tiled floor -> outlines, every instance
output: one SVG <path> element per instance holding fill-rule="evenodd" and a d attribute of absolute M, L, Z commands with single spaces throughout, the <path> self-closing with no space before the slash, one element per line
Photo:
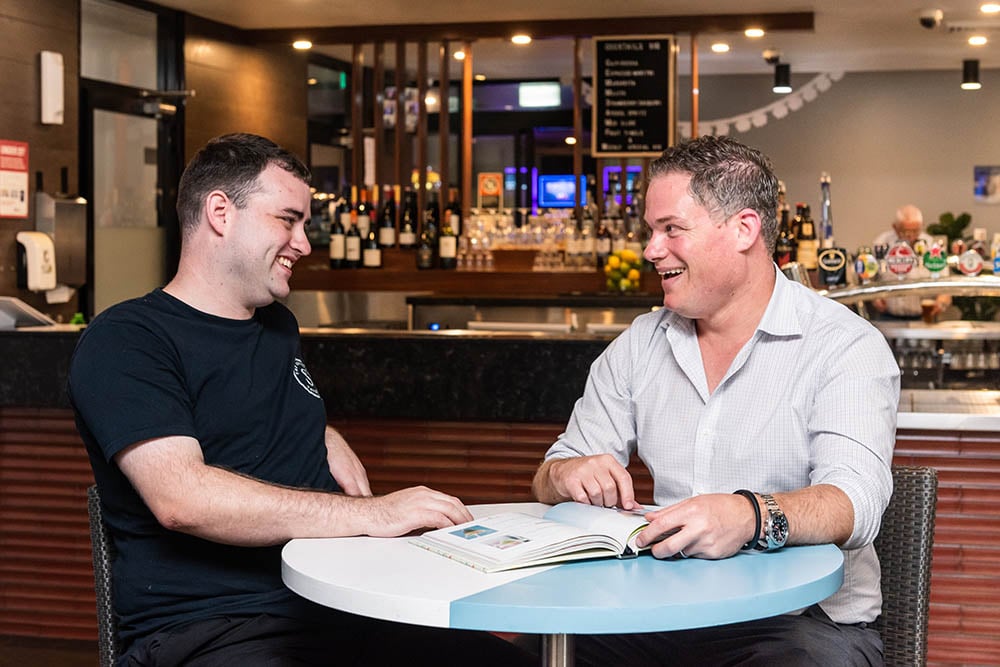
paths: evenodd
<path fill-rule="evenodd" d="M 0 667 L 96 667 L 98 659 L 96 642 L 89 642 L 0 636 Z"/>

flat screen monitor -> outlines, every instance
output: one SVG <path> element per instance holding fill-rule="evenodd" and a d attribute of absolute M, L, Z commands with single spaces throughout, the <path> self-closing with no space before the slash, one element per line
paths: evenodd
<path fill-rule="evenodd" d="M 567 208 L 575 206 L 576 200 L 576 188 L 572 173 L 562 175 L 539 175 L 537 179 L 537 203 L 539 208 Z M 581 175 L 579 183 L 581 188 L 585 188 L 585 176 Z"/>
<path fill-rule="evenodd" d="M 12 330 L 18 327 L 27 326 L 46 326 L 56 324 L 54 320 L 15 297 L 0 296 L 0 330 Z"/>

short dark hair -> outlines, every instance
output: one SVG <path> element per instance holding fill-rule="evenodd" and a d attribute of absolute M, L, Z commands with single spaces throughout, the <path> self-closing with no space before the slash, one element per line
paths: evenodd
<path fill-rule="evenodd" d="M 745 208 L 750 208 L 760 215 L 762 222 L 762 236 L 769 252 L 773 252 L 778 233 L 777 210 L 778 182 L 768 158 L 758 151 L 725 136 L 703 136 L 669 148 L 648 166 L 648 181 L 674 172 L 691 175 L 689 190 L 696 202 L 705 208 L 714 219 L 725 219 Z"/>
<path fill-rule="evenodd" d="M 197 226 L 205 199 L 210 192 L 217 190 L 224 191 L 237 208 L 244 208 L 250 195 L 259 190 L 258 177 L 271 163 L 291 173 L 307 184 L 311 181 L 310 171 L 297 156 L 265 137 L 246 133 L 234 133 L 215 137 L 198 151 L 188 164 L 180 179 L 176 206 L 183 236 L 188 236 Z"/>

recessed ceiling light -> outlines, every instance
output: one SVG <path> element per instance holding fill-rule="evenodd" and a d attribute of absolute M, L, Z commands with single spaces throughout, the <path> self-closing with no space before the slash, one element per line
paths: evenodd
<path fill-rule="evenodd" d="M 762 28 L 756 27 L 752 27 L 746 29 L 744 33 L 746 37 L 751 38 L 759 38 L 764 36 L 765 32 Z"/>
<path fill-rule="evenodd" d="M 484 81 L 487 79 L 486 75 L 482 74 L 475 74 L 473 78 L 474 78 L 475 81 Z"/>
<path fill-rule="evenodd" d="M 303 39 L 294 41 L 292 45 L 294 49 L 301 50 L 309 50 L 312 46 L 312 42 L 308 40 Z"/>
<path fill-rule="evenodd" d="M 466 54 L 464 50 L 458 50 L 453 54 L 453 58 L 460 61 L 464 60 L 466 56 Z"/>
<path fill-rule="evenodd" d="M 531 43 L 532 39 L 530 35 L 524 34 L 517 34 L 511 37 L 511 42 L 518 45 L 526 45 Z"/>
<path fill-rule="evenodd" d="M 576 138 L 572 136 L 566 136 L 564 142 L 568 145 L 575 145 L 577 142 Z"/>
<path fill-rule="evenodd" d="M 1000 13 L 1000 3 L 985 3 L 980 6 L 980 12 L 987 14 L 993 14 Z"/>
<path fill-rule="evenodd" d="M 982 46 L 988 43 L 988 38 L 984 35 L 973 35 L 968 38 L 968 44 L 972 46 Z"/>
<path fill-rule="evenodd" d="M 311 77 L 307 79 L 307 85 L 312 86 L 314 86 L 318 84 L 318 79 L 314 77 Z"/>
<path fill-rule="evenodd" d="M 716 42 L 711 45 L 711 50 L 716 53 L 726 53 L 730 51 L 730 47 L 727 43 L 721 42 Z"/>

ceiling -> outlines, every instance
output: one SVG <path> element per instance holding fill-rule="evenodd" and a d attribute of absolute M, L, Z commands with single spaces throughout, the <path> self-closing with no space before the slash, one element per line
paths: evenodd
<path fill-rule="evenodd" d="M 634 0 L 622 2 L 603 0 L 426 0 L 417 4 L 409 0 L 272 0 L 263 4 L 241 0 L 156 0 L 159 4 L 244 29 L 348 26 L 617 17 L 812 11 L 816 17 L 814 32 L 774 32 L 754 41 L 738 33 L 698 35 L 699 72 L 703 74 L 764 74 L 772 71 L 762 56 L 763 49 L 776 49 L 795 72 L 810 72 L 961 69 L 962 59 L 978 58 L 984 68 L 1000 66 L 1000 14 L 991 18 L 979 12 L 980 0 L 951 0 L 937 4 L 921 0 Z M 572 40 L 538 40 L 523 48 L 495 39 L 473 43 L 473 70 L 492 78 L 568 77 L 572 71 Z M 941 25 L 930 30 L 920 26 L 919 17 L 927 9 L 941 9 L 944 16 Z M 680 38 L 679 73 L 690 72 L 690 42 L 684 34 Z M 349 60 L 350 49 L 334 45 L 315 45 L 317 51 Z M 717 39 L 730 43 L 731 52 L 721 55 L 710 52 L 709 45 Z M 991 42 L 981 47 L 968 46 L 966 37 L 975 33 L 985 34 Z M 584 54 L 584 75 L 590 74 L 589 39 Z M 460 71 L 457 65 L 451 68 L 453 78 Z M 644 34 L 638 21 L 635 34 Z"/>

